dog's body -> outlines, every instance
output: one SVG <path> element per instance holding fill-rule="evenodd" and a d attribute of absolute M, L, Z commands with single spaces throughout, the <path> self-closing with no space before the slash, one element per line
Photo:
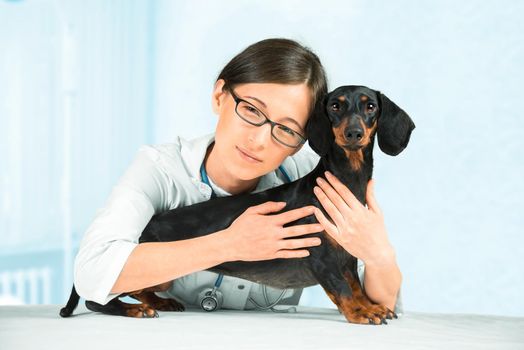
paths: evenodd
<path fill-rule="evenodd" d="M 304 177 L 294 182 L 286 184 L 258 193 L 235 196 L 233 201 L 228 197 L 223 197 L 163 213 L 151 220 L 140 237 L 140 243 L 147 242 L 182 240 L 201 236 L 227 228 L 239 216 L 249 207 L 269 201 L 287 201 L 285 211 L 309 205 L 320 207 L 319 201 L 312 195 L 305 196 L 302 194 L 312 192 L 316 178 L 324 176 L 325 168 L 320 162 L 314 170 Z M 301 288 L 318 284 L 317 279 L 309 267 L 310 259 L 278 259 L 254 262 L 237 261 L 224 263 L 207 270 L 230 276 L 238 277 L 277 288 Z M 313 215 L 296 221 L 289 225 L 312 223 L 317 222 Z M 333 256 L 335 253 L 334 246 L 326 244 L 321 248 L 328 249 L 321 254 Z M 307 235 L 323 237 L 322 233 Z M 316 254 L 320 253 L 324 249 L 317 249 Z M 199 215 L 195 216 L 196 211 Z"/>
<path fill-rule="evenodd" d="M 372 175 L 373 161 L 372 155 L 375 133 L 377 132 L 381 149 L 391 155 L 397 155 L 406 147 L 414 125 L 408 115 L 384 95 L 365 87 L 357 86 L 344 86 L 336 89 L 327 96 L 321 109 L 314 112 L 307 126 L 310 146 L 322 157 L 314 170 L 304 177 L 293 182 L 258 193 L 224 197 L 168 211 L 154 216 L 141 235 L 139 243 L 182 240 L 205 235 L 225 229 L 248 208 L 269 201 L 286 201 L 286 210 L 311 205 L 323 209 L 313 192 L 317 177 L 324 177 L 324 172 L 328 170 L 347 186 L 360 202 L 364 205 L 367 184 Z M 358 279 L 357 260 L 341 247 L 327 234 L 323 232 L 309 235 L 321 237 L 323 244 L 309 249 L 310 256 L 298 259 L 279 259 L 251 262 L 238 261 L 224 263 L 208 270 L 279 288 L 302 288 L 320 283 L 328 295 L 350 322 L 380 324 L 387 318 L 395 317 L 394 313 L 383 306 L 372 303 L 363 292 Z M 87 300 L 86 305 L 93 310 L 113 314 L 147 317 L 155 314 L 145 309 L 129 312 L 130 307 L 115 298 L 105 306 Z M 160 310 L 182 310 L 182 306 L 175 301 L 166 306 L 166 302 L 156 297 L 151 290 L 130 293 L 130 295 Z M 61 312 L 62 317 L 70 316 L 75 305 L 74 289 L 67 306 Z M 293 222 L 289 225 L 317 222 L 313 215 Z"/>

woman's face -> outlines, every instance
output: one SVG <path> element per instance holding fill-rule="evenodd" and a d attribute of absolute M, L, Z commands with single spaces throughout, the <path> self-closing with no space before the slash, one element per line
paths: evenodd
<path fill-rule="evenodd" d="M 251 180 L 264 175 L 277 168 L 285 158 L 295 153 L 300 148 L 293 148 L 283 145 L 271 136 L 271 125 L 267 123 L 258 127 L 250 124 L 240 118 L 235 111 L 236 102 L 231 94 L 223 89 L 224 81 L 218 80 L 213 93 L 213 110 L 218 114 L 219 118 L 216 130 L 215 143 L 213 150 L 221 161 L 227 173 L 241 180 Z M 250 83 L 236 86 L 233 90 L 237 97 L 249 102 L 272 121 L 280 123 L 305 136 L 305 128 L 311 102 L 311 93 L 306 84 L 291 85 L 270 83 Z"/>

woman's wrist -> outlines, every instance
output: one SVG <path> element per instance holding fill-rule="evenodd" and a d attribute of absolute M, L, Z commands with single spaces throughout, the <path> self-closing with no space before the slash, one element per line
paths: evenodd
<path fill-rule="evenodd" d="M 214 240 L 213 244 L 217 249 L 217 256 L 221 263 L 229 262 L 238 260 L 235 254 L 235 250 L 230 238 L 231 237 L 227 228 L 217 232 L 212 235 Z"/>
<path fill-rule="evenodd" d="M 372 255 L 363 259 L 362 259 L 366 267 L 384 267 L 397 265 L 396 258 L 396 253 L 392 245 L 387 245 L 379 249 L 375 249 Z"/>

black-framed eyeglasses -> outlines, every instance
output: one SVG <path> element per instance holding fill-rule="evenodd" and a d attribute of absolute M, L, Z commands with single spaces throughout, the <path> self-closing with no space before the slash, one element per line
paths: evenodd
<path fill-rule="evenodd" d="M 236 104 L 235 109 L 236 114 L 244 121 L 252 125 L 259 127 L 269 122 L 271 126 L 271 134 L 274 139 L 284 145 L 289 147 L 296 148 L 305 143 L 305 137 L 298 132 L 283 124 L 274 122 L 267 117 L 267 116 L 251 103 L 238 97 L 231 88 L 229 90 Z"/>

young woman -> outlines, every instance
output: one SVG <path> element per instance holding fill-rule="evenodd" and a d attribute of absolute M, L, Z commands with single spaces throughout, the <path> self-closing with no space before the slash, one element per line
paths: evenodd
<path fill-rule="evenodd" d="M 317 164 L 318 156 L 305 149 L 298 153 L 305 141 L 306 122 L 315 105 L 327 91 L 326 77 L 319 59 L 313 52 L 294 41 L 283 39 L 267 39 L 251 45 L 231 60 L 218 76 L 212 95 L 212 109 L 219 116 L 215 133 L 190 141 L 179 138 L 172 144 L 142 147 L 85 234 L 75 261 L 75 283 L 78 293 L 86 299 L 105 304 L 119 294 L 173 281 L 164 296 L 172 296 L 186 304 L 198 304 L 199 291 L 214 284 L 217 275 L 203 270 L 228 261 L 249 261 L 308 256 L 307 248 L 321 244 L 318 238 L 283 239 L 325 230 L 366 267 L 361 272 L 367 294 L 372 300 L 398 312 L 398 294 L 401 282 L 401 274 L 397 265 L 394 250 L 388 240 L 382 215 L 373 196 L 372 187 L 368 188 L 368 207 L 351 205 L 351 193 L 335 179 L 320 183 L 316 194 L 332 221 L 310 207 L 291 210 L 278 215 L 267 215 L 283 208 L 281 203 L 268 202 L 248 209 L 227 229 L 197 238 L 172 242 L 137 244 L 139 236 L 153 215 L 166 210 L 207 200 L 212 196 L 222 196 L 264 190 L 304 176 Z M 237 309 L 253 308 L 255 302 L 264 304 L 261 285 L 232 277 L 224 277 L 220 288 L 224 296 L 223 307 Z M 315 213 L 320 223 L 283 228 L 284 224 Z M 271 300 L 281 293 L 268 287 Z"/>

